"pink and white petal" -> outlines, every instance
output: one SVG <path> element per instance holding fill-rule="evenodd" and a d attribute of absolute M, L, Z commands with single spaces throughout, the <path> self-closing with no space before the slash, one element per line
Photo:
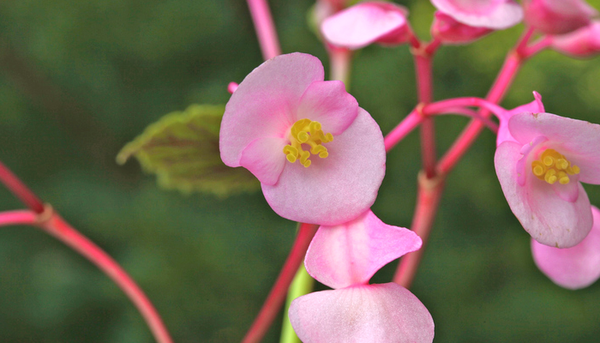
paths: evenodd
<path fill-rule="evenodd" d="M 324 69 L 318 58 L 307 54 L 297 53 L 278 56 L 265 62 L 251 72 L 240 84 L 227 103 L 220 130 L 220 151 L 223 162 L 228 166 L 237 167 L 243 150 L 249 144 L 257 138 L 266 137 L 283 137 L 289 128 L 294 123 L 292 115 L 296 110 L 302 95 L 310 84 L 316 81 L 324 81 Z"/>
<path fill-rule="evenodd" d="M 283 150 L 287 142 L 280 137 L 265 137 L 257 139 L 248 145 L 243 151 L 240 161 L 240 165 L 254 174 L 261 183 L 269 185 L 276 184 L 287 160 Z"/>
<path fill-rule="evenodd" d="M 537 136 L 545 136 L 548 140 L 542 148 L 551 148 L 556 150 L 567 158 L 571 163 L 580 167 L 581 171 L 579 175 L 580 181 L 585 183 L 600 184 L 600 139 L 600 125 L 547 113 L 531 114 L 524 113 L 513 116 L 509 122 L 509 129 L 514 138 L 518 141 L 524 144 L 532 140 Z"/>
<path fill-rule="evenodd" d="M 388 225 L 382 222 L 372 211 L 370 210 L 352 221 L 336 226 L 320 226 L 308 249 L 305 260 L 305 265 L 309 274 L 318 281 L 334 289 L 348 287 L 354 285 L 367 284 L 371 277 L 383 266 L 405 254 L 419 249 L 422 243 L 421 238 L 412 231 L 404 228 Z"/>
<path fill-rule="evenodd" d="M 359 49 L 377 41 L 379 39 L 407 25 L 406 17 L 408 12 L 404 7 L 394 4 L 379 2 L 363 2 L 339 12 L 323 21 L 321 27 L 321 31 L 325 39 L 330 43 L 336 46 L 345 47 L 351 49 Z"/>
<path fill-rule="evenodd" d="M 426 307 L 408 290 L 394 283 L 367 285 L 312 293 L 298 298 L 293 301 L 289 310 L 289 319 L 298 337 L 305 343 L 382 343 L 428 343 L 433 342 L 434 334 L 434 322 Z"/>
<path fill-rule="evenodd" d="M 475 27 L 482 27 L 499 30 L 508 28 L 517 24 L 523 19 L 523 11 L 520 5 L 516 2 L 512 0 L 490 0 L 486 1 L 476 0 L 431 0 L 434 6 L 440 11 L 445 13 L 461 23 Z"/>
<path fill-rule="evenodd" d="M 562 287 L 570 289 L 578 289 L 587 287 L 600 278 L 600 212 L 597 207 L 592 206 L 592 211 L 594 224 L 590 232 L 586 238 L 576 246 L 565 249 L 559 249 L 543 245 L 533 240 L 531 246 L 534 260 L 539 269 L 555 283 Z"/>
<path fill-rule="evenodd" d="M 504 194 L 511 209 L 523 227 L 534 239 L 543 244 L 563 248 L 571 247 L 579 243 L 589 232 L 592 226 L 592 218 L 589 199 L 583 187 L 578 182 L 579 194 L 576 201 L 572 202 L 565 201 L 556 194 L 551 185 L 537 178 L 528 169 L 524 186 L 519 185 L 516 164 L 522 156 L 520 153 L 521 145 L 513 142 L 504 142 L 497 148 L 494 161 L 497 175 Z"/>
<path fill-rule="evenodd" d="M 340 81 L 318 81 L 311 84 L 302 95 L 295 119 L 297 120 L 306 118 L 311 120 L 320 122 L 324 132 L 339 135 L 353 122 L 358 114 L 358 103 L 354 97 L 346 92 L 344 83 Z"/>
<path fill-rule="evenodd" d="M 262 185 L 262 189 L 267 201 L 275 212 L 281 216 L 290 220 L 307 223 L 332 226 L 351 221 L 369 209 L 374 202 L 385 173 L 385 153 L 382 134 L 378 125 L 365 110 L 359 108 L 359 113 L 354 122 L 340 136 L 335 136 L 333 141 L 324 145 L 329 151 L 329 157 L 322 159 L 312 155 L 310 167 L 306 168 L 299 163 L 287 164 L 284 169 L 277 184 L 273 185 Z"/>

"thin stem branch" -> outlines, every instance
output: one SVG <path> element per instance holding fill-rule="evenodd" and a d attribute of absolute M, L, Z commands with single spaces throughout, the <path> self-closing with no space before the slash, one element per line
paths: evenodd
<path fill-rule="evenodd" d="M 391 131 L 385 136 L 384 140 L 384 144 L 386 152 L 388 152 L 397 144 L 403 139 L 413 130 L 424 120 L 424 116 L 419 112 L 419 106 L 414 110 L 407 116 Z"/>
<path fill-rule="evenodd" d="M 122 289 L 142 315 L 158 343 L 171 343 L 173 342 L 160 316 L 148 298 L 135 282 L 121 267 L 118 263 L 99 247 L 72 227 L 48 207 L 49 214 L 45 213 L 39 216 L 42 218 L 48 214 L 50 219 L 42 221 L 39 225 L 45 231 L 70 247 L 86 258 L 94 264 L 100 269 Z"/>
<path fill-rule="evenodd" d="M 317 230 L 318 226 L 311 224 L 301 223 L 297 237 L 281 271 L 259 313 L 251 327 L 242 341 L 242 343 L 257 343 L 263 338 L 285 300 L 288 289 L 297 271 L 303 260 L 310 243 Z"/>
<path fill-rule="evenodd" d="M 411 228 L 416 234 L 420 236 L 423 242 L 421 249 L 410 253 L 402 257 L 399 264 L 393 280 L 396 283 L 406 288 L 410 288 L 415 276 L 425 249 L 431 229 L 433 225 L 438 206 L 443 192 L 445 176 L 444 174 L 439 174 L 434 178 L 428 178 L 422 171 L 418 178 L 418 193 L 417 202 Z"/>
<path fill-rule="evenodd" d="M 142 315 L 158 343 L 169 343 L 173 342 L 160 316 L 146 295 L 124 270 L 104 251 L 62 219 L 50 206 L 46 204 L 44 212 L 40 214 L 25 210 L 4 212 L 0 213 L 0 226 L 13 225 L 29 225 L 38 227 L 59 240 L 86 258 L 106 274 L 127 296 Z"/>
<path fill-rule="evenodd" d="M 0 212 L 0 226 L 21 225 L 35 225 L 37 218 L 37 214 L 29 210 L 17 210 L 15 211 L 10 211 Z"/>
<path fill-rule="evenodd" d="M 433 97 L 432 66 L 432 60 L 430 55 L 419 53 L 417 52 L 414 56 L 417 80 L 419 103 L 425 105 L 431 102 Z M 425 118 L 421 124 L 421 147 L 423 159 L 423 168 L 428 178 L 433 178 L 436 174 L 436 163 L 435 132 L 434 123 L 432 118 Z"/>
<path fill-rule="evenodd" d="M 352 52 L 349 49 L 330 46 L 328 49 L 330 64 L 330 79 L 342 81 L 345 85 L 347 91 L 350 87 L 350 68 L 352 56 Z"/>
<path fill-rule="evenodd" d="M 281 50 L 278 39 L 273 20 L 266 0 L 247 0 L 250 11 L 254 24 L 264 60 L 267 60 L 281 54 Z"/>
<path fill-rule="evenodd" d="M 0 161 L 0 181 L 18 198 L 29 208 L 36 213 L 41 214 L 44 210 L 44 206 L 42 202 L 25 184 Z"/>

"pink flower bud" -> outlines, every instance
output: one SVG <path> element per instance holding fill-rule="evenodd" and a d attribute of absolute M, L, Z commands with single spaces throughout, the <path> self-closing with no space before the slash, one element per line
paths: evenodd
<path fill-rule="evenodd" d="M 386 2 L 364 2 L 351 7 L 336 14 L 326 19 L 321 26 L 321 30 L 324 37 L 327 41 L 335 46 L 353 49 L 359 49 L 373 43 L 378 43 L 388 45 L 396 45 L 405 43 L 409 40 L 410 29 L 406 19 L 408 12 L 404 7 Z"/>
<path fill-rule="evenodd" d="M 492 29 L 504 29 L 513 26 L 522 20 L 523 16 L 523 12 L 521 6 L 513 0 L 431 0 L 432 4 L 440 11 L 450 16 L 458 22 L 475 27 L 480 27 Z"/>
<path fill-rule="evenodd" d="M 493 31 L 492 29 L 480 27 L 475 27 L 460 23 L 447 14 L 437 11 L 435 14 L 435 18 L 431 30 L 431 35 L 446 44 L 464 44 L 469 43 Z"/>
<path fill-rule="evenodd" d="M 597 16 L 598 12 L 583 0 L 524 0 L 525 14 L 525 20 L 528 25 L 546 34 L 563 34 L 571 32 L 583 27 L 589 24 L 592 17 Z"/>
<path fill-rule="evenodd" d="M 600 21 L 596 21 L 586 26 L 568 34 L 557 36 L 553 36 L 551 39 L 551 45 L 555 50 L 574 57 L 588 57 L 600 53 Z"/>

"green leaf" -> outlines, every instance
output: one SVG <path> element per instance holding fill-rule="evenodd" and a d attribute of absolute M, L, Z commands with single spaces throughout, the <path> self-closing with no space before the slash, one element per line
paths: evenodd
<path fill-rule="evenodd" d="M 183 112 L 174 112 L 165 116 L 155 123 L 148 126 L 144 132 L 133 141 L 127 144 L 117 155 L 117 163 L 124 164 L 131 156 L 135 156 L 140 163 L 144 171 L 156 174 L 158 186 L 168 189 L 176 189 L 186 194 L 196 191 L 212 193 L 220 197 L 236 193 L 256 190 L 260 187 L 258 180 L 244 168 L 230 168 L 221 161 L 219 150 L 219 133 L 221 120 L 224 112 L 224 106 L 192 105 Z"/>

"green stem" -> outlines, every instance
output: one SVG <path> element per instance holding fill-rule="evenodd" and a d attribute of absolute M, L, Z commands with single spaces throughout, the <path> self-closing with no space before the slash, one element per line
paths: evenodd
<path fill-rule="evenodd" d="M 312 291 L 314 283 L 314 280 L 307 272 L 303 264 L 301 265 L 297 272 L 295 277 L 289 289 L 285 310 L 280 343 L 301 343 L 290 323 L 287 309 L 289 309 L 291 302 L 295 299 Z"/>

